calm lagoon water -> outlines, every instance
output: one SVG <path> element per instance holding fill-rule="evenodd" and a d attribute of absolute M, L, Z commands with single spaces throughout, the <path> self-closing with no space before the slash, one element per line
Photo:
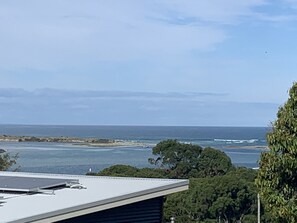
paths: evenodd
<path fill-rule="evenodd" d="M 126 164 L 138 167 L 146 167 L 150 166 L 147 161 L 151 156 L 152 145 L 153 145 L 165 139 L 177 139 L 182 142 L 198 144 L 204 147 L 209 146 L 223 150 L 232 160 L 235 165 L 250 167 L 257 167 L 260 153 L 265 150 L 261 147 L 266 146 L 265 137 L 270 128 L 224 127 L 156 127 L 134 126 L 35 126 L 13 125 L 0 125 L 0 134 L 13 135 L 40 136 L 63 136 L 86 137 L 93 137 L 124 140 L 141 142 L 149 145 L 144 147 L 110 147 L 98 148 L 83 146 L 77 146 L 69 144 L 45 143 L 35 143 L 1 142 L 0 147 L 7 150 L 12 154 L 19 153 L 18 163 L 20 166 L 20 171 L 31 172 L 57 173 L 76 174 L 85 174 L 90 169 L 94 172 L 115 164 Z"/>

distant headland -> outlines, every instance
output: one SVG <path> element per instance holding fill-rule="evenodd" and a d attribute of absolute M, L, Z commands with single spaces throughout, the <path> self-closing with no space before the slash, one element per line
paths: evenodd
<path fill-rule="evenodd" d="M 68 143 L 76 145 L 84 146 L 101 147 L 115 147 L 136 146 L 140 146 L 144 147 L 148 146 L 143 143 L 136 142 L 132 141 L 128 141 L 109 139 L 88 138 L 68 137 L 63 136 L 59 137 L 47 137 L 25 136 L 19 136 L 1 135 L 0 138 L 0 142 L 37 142 L 58 143 Z"/>

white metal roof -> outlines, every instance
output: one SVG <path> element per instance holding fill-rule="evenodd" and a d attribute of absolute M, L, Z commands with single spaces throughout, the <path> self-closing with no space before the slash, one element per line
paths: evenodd
<path fill-rule="evenodd" d="M 76 175 L 39 174 L 15 172 L 0 172 L 0 176 L 15 176 L 28 177 L 49 178 L 61 178 L 78 179 L 80 183 L 87 189 L 77 189 L 67 188 L 55 190 L 54 194 L 48 193 L 41 193 L 32 195 L 26 194 L 14 194 L 0 193 L 0 222 L 12 222 L 16 223 L 21 222 L 51 222 L 78 216 L 123 205 L 157 197 L 188 189 L 188 180 L 156 179 L 132 178 L 108 177 L 100 177 Z M 6 202 L 1 204 L 2 201 Z"/>

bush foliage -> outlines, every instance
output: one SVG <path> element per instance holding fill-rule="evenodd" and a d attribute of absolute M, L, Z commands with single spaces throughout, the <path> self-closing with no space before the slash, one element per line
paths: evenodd
<path fill-rule="evenodd" d="M 262 200 L 266 203 L 266 207 L 269 208 L 273 217 L 273 222 L 279 222 L 283 223 L 290 222 L 297 222 L 297 83 L 295 82 L 289 92 L 289 98 L 283 106 L 279 108 L 276 121 L 273 124 L 273 131 L 267 135 L 267 140 L 270 151 L 261 154 L 260 163 L 260 167 L 256 183 L 260 191 Z"/>
<path fill-rule="evenodd" d="M 210 222 L 239 222 L 254 223 L 256 220 L 257 191 L 254 182 L 256 175 L 256 171 L 251 169 L 243 168 L 235 168 L 232 164 L 230 158 L 222 151 L 211 148 L 205 148 L 195 145 L 181 143 L 176 140 L 165 140 L 156 145 L 153 149 L 153 153 L 154 157 L 148 160 L 151 164 L 155 165 L 155 168 L 140 168 L 124 165 L 115 165 L 100 171 L 97 175 L 124 177 L 168 178 L 186 178 L 190 179 L 190 187 L 187 191 L 170 195 L 166 197 L 164 205 L 164 222 L 170 222 L 170 217 L 175 216 L 175 223 Z"/>

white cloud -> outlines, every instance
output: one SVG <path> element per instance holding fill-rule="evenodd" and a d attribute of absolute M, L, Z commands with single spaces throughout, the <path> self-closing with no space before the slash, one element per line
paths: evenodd
<path fill-rule="evenodd" d="M 115 125 L 220 125 L 230 125 L 236 126 L 241 125 L 248 126 L 259 125 L 266 126 L 274 117 L 278 104 L 268 103 L 246 103 L 240 102 L 215 100 L 215 98 L 219 99 L 222 95 L 210 93 L 186 93 L 182 94 L 170 93 L 166 94 L 143 92 L 95 92 L 69 91 L 42 89 L 30 92 L 25 90 L 22 98 L 18 93 L 10 97 L 7 95 L 11 90 L 12 94 L 15 89 L 0 89 L 2 93 L 2 98 L 0 95 L 0 105 L 2 109 L 0 112 L 0 123 L 23 124 L 61 124 L 94 125 L 98 124 Z M 208 100 L 212 96 L 214 100 Z M 17 90 L 21 93 L 21 89 Z"/>
<path fill-rule="evenodd" d="M 225 1 L 217 0 L 202 1 L 190 0 L 185 1 L 171 0 L 165 0 L 167 1 L 162 1 L 164 6 L 165 10 L 172 12 L 180 18 L 190 18 L 203 21 L 210 22 L 214 22 L 220 24 L 224 24 L 235 23 L 239 21 L 241 17 L 252 16 L 254 15 L 253 8 L 266 4 L 266 0 L 242 0 L 238 1 L 234 0 L 223 0 Z"/>
<path fill-rule="evenodd" d="M 209 92 L 183 92 L 185 93 L 170 92 L 166 93 L 152 92 L 122 91 L 107 91 L 73 90 L 51 89 L 38 89 L 31 91 L 15 88 L 0 88 L 0 99 L 7 99 L 18 98 L 21 100 L 30 100 L 39 99 L 45 101 L 49 99 L 56 98 L 56 100 L 70 100 L 74 101 L 79 100 L 81 101 L 89 99 L 117 99 L 148 100 L 156 99 L 183 100 L 195 100 L 201 98 L 207 99 L 212 98 L 221 98 L 227 95 L 223 93 Z"/>
<path fill-rule="evenodd" d="M 67 66 L 71 66 L 104 60 L 127 60 L 145 58 L 172 57 L 185 54 L 192 50 L 214 50 L 216 45 L 224 41 L 228 35 L 221 25 L 226 24 L 238 23 L 241 17 L 251 16 L 253 7 L 264 4 L 264 0 L 193 1 L 195 0 L 183 1 L 86 1 L 18 1 L 0 2 L 0 17 L 0 45 L 1 49 L 0 56 L 2 68 L 28 68 L 54 70 Z"/>
<path fill-rule="evenodd" d="M 206 92 L 213 88 L 220 92 L 228 92 L 228 99 L 238 101 L 282 101 L 287 87 L 295 77 L 292 72 L 295 66 L 293 56 L 287 55 L 291 60 L 285 59 L 287 52 L 277 52 L 282 46 L 282 39 L 273 36 L 280 32 L 282 36 L 293 37 L 294 33 L 290 33 L 283 29 L 269 29 L 271 23 L 294 19 L 292 14 L 283 14 L 282 8 L 278 6 L 288 2 L 257 0 L 211 0 L 207 1 L 191 0 L 180 1 L 174 0 L 153 1 L 149 0 L 117 0 L 95 1 L 70 0 L 32 1 L 11 0 L 0 2 L 0 57 L 1 87 L 9 87 L 29 89 L 45 88 L 109 90 L 144 92 L 174 92 L 197 91 Z M 270 84 L 266 84 L 269 74 L 289 73 L 278 78 L 269 78 Z M 295 29 L 292 24 L 288 23 L 289 27 Z M 268 48 L 269 54 L 264 54 Z M 262 52 L 265 58 L 260 58 Z M 250 92 L 251 88 L 256 90 Z"/>

